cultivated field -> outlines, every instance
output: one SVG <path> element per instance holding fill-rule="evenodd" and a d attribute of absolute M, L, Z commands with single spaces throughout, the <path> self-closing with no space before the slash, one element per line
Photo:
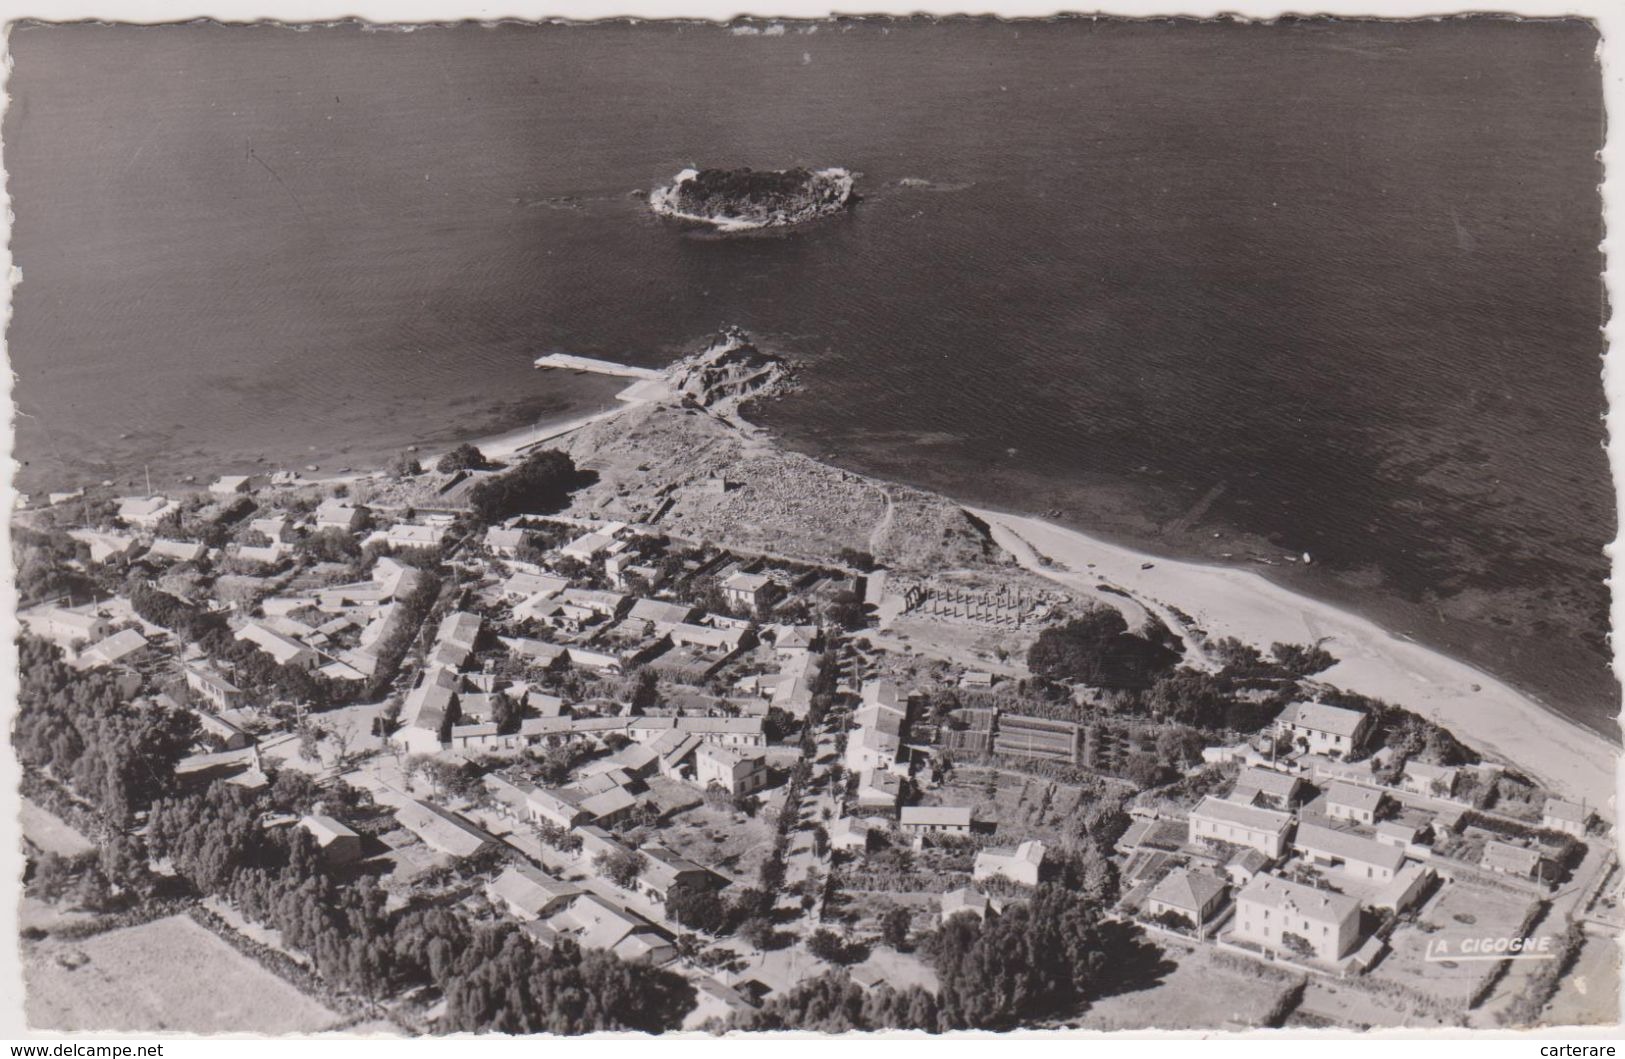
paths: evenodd
<path fill-rule="evenodd" d="M 265 1034 L 317 1032 L 338 1023 L 341 1017 L 264 969 L 189 918 L 177 915 L 75 942 L 47 941 L 24 951 L 25 1009 L 28 1024 L 35 1029 L 213 1033 L 242 1032 Z"/>

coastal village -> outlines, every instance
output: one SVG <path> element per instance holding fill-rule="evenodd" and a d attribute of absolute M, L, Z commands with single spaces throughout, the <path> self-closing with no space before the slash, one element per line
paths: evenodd
<path fill-rule="evenodd" d="M 32 1004 L 75 990 L 105 938 L 188 919 L 320 1003 L 331 1027 L 419 1032 L 532 1029 L 449 951 L 403 955 L 389 932 L 504 938 L 500 960 L 577 960 L 597 950 L 658 975 L 671 1007 L 644 1029 L 961 1028 L 1039 1025 L 1100 1029 L 1522 1025 L 1615 1018 L 1622 881 L 1607 808 L 1569 799 L 1397 704 L 1366 699 L 1321 680 L 1336 648 L 1212 639 L 1174 606 L 1101 586 L 1086 594 L 1020 566 L 956 507 L 778 451 L 745 423 L 739 406 L 784 384 L 786 369 L 735 334 L 669 371 L 637 376 L 616 416 L 508 453 L 466 447 L 344 479 L 248 472 L 134 495 L 114 484 L 31 498 L 15 517 L 25 691 L 18 727 L 31 870 L 24 920 Z M 1001 931 L 1036 930 L 1059 901 L 1076 910 L 1105 958 L 1063 1010 L 978 1009 L 968 947 Z M 274 872 L 361 894 L 381 954 L 344 958 L 244 878 Z M 78 687 L 93 688 L 98 728 L 77 724 Z M 1593 983 L 1591 1007 L 1568 984 L 1579 966 Z M 186 836 L 214 826 L 222 819 L 220 850 Z"/>

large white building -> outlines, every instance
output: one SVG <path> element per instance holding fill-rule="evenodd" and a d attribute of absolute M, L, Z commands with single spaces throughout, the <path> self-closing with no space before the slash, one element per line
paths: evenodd
<path fill-rule="evenodd" d="M 1294 957 L 1307 956 L 1325 963 L 1335 963 L 1350 952 L 1359 941 L 1360 906 L 1356 898 L 1315 888 L 1267 874 L 1261 874 L 1254 877 L 1237 898 L 1237 910 L 1231 933 L 1235 939 L 1259 945 L 1268 951 Z"/>
<path fill-rule="evenodd" d="M 1273 859 L 1279 857 L 1285 848 L 1288 834 L 1293 824 L 1293 817 L 1287 813 L 1209 796 L 1189 815 L 1189 837 L 1192 842 L 1221 842 L 1253 848 Z"/>

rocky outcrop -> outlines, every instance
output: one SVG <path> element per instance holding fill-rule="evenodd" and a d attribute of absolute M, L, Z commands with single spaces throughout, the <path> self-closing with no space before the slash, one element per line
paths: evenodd
<path fill-rule="evenodd" d="M 800 168 L 776 171 L 756 171 L 745 168 L 736 170 L 714 169 L 686 169 L 679 173 L 670 186 L 656 189 L 649 197 L 650 208 L 661 216 L 713 225 L 725 232 L 800 224 L 845 209 L 852 200 L 853 173 L 840 167 L 813 171 Z"/>
<path fill-rule="evenodd" d="M 673 366 L 668 375 L 670 389 L 685 403 L 713 410 L 726 406 L 734 408 L 745 399 L 768 396 L 781 392 L 790 385 L 792 377 L 790 365 L 783 357 L 759 349 L 743 329 L 730 328 L 717 335 L 705 350 Z"/>

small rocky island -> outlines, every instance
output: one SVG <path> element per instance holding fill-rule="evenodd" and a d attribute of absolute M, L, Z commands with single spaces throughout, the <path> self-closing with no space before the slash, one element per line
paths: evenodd
<path fill-rule="evenodd" d="M 725 232 L 799 224 L 844 210 L 852 199 L 853 174 L 846 168 L 810 170 L 799 168 L 761 172 L 750 169 L 686 169 L 676 175 L 671 185 L 653 190 L 649 199 L 651 210 L 662 216 L 714 225 Z"/>

